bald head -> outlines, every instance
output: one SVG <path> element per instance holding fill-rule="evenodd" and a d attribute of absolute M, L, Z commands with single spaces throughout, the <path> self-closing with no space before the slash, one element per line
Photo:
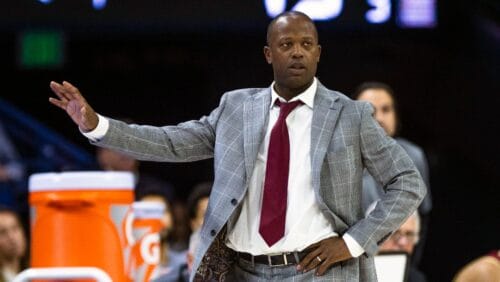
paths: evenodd
<path fill-rule="evenodd" d="M 312 25 L 315 35 L 315 36 L 318 41 L 318 35 L 316 27 L 314 23 L 311 18 L 304 13 L 296 11 L 286 11 L 276 16 L 269 24 L 267 30 L 267 34 L 266 38 L 267 40 L 267 44 L 269 45 L 271 41 L 271 37 L 273 34 L 274 29 L 276 24 L 281 21 L 289 18 L 294 19 L 298 19 L 300 18 L 307 21 L 308 22 Z"/>
<path fill-rule="evenodd" d="M 318 37 L 316 27 L 310 18 L 305 14 L 298 12 L 286 12 L 279 15 L 269 24 L 267 38 L 268 42 L 263 51 L 267 62 L 272 65 L 275 83 L 274 88 L 279 95 L 286 100 L 291 99 L 304 91 L 313 83 L 320 57 L 321 51 L 321 47 L 318 43 Z"/>

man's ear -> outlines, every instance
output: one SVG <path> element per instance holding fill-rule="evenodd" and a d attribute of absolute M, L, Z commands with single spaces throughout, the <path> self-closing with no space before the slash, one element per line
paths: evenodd
<path fill-rule="evenodd" d="M 271 51 L 269 47 L 268 46 L 264 46 L 263 50 L 264 52 L 265 57 L 268 64 L 272 64 L 272 60 Z"/>

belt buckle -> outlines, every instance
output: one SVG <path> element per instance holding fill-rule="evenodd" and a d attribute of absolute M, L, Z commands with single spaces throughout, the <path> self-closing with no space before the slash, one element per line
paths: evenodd
<path fill-rule="evenodd" d="M 272 261 L 271 256 L 268 255 L 267 257 L 268 259 L 268 266 L 271 267 L 275 267 L 286 266 L 288 265 L 287 256 L 290 253 L 284 253 L 282 254 L 284 263 L 282 264 L 273 264 Z"/>

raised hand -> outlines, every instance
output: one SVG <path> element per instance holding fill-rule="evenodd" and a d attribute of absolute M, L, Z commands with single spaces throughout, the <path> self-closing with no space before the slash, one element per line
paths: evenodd
<path fill-rule="evenodd" d="M 335 264 L 342 261 L 352 258 L 352 257 L 343 239 L 339 237 L 333 237 L 322 240 L 311 247 L 314 248 L 306 257 L 304 257 L 297 267 L 296 270 L 306 272 L 316 268 L 316 275 L 320 276 L 324 274 L 327 270 Z"/>
<path fill-rule="evenodd" d="M 82 95 L 78 89 L 70 83 L 65 81 L 62 84 L 52 81 L 50 83 L 50 87 L 57 96 L 58 98 L 49 97 L 49 102 L 58 107 L 64 110 L 79 127 L 82 131 L 87 132 L 96 128 L 98 123 L 98 116 Z"/>

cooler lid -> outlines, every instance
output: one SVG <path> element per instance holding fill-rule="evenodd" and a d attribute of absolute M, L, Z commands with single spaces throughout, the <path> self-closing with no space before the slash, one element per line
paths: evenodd
<path fill-rule="evenodd" d="M 29 192 L 56 191 L 87 190 L 133 190 L 135 185 L 134 176 L 131 172 L 119 172 L 97 171 L 87 171 L 83 172 L 73 172 L 51 173 L 39 173 L 31 175 L 29 179 Z"/>

